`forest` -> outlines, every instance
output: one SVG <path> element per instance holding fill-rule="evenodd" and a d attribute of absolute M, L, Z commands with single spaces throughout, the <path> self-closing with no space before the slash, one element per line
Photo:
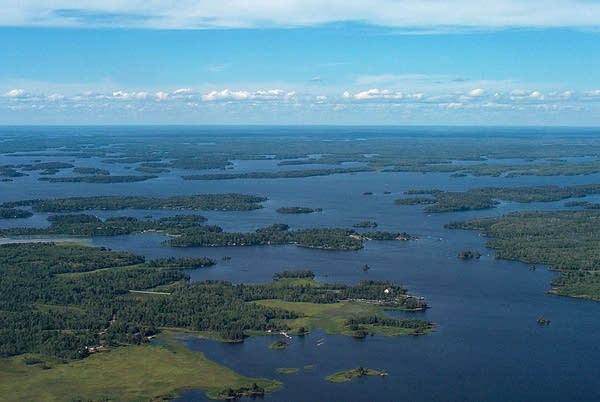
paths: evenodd
<path fill-rule="evenodd" d="M 366 281 L 354 286 L 285 282 L 257 285 L 234 285 L 228 282 L 214 281 L 190 283 L 187 275 L 174 267 L 180 265 L 186 268 L 199 262 L 164 260 L 145 263 L 143 257 L 127 253 L 70 244 L 33 243 L 0 245 L 0 355 L 4 357 L 26 353 L 33 353 L 71 359 L 85 358 L 90 352 L 90 348 L 99 346 L 108 347 L 143 343 L 163 328 L 178 328 L 211 333 L 220 340 L 240 342 L 251 332 L 287 329 L 286 320 L 299 318 L 298 313 L 250 302 L 262 300 L 274 300 L 330 304 L 346 300 L 372 300 L 390 308 L 420 309 L 427 306 L 424 301 L 409 295 L 404 287 L 387 282 Z M 386 320 L 378 325 L 418 328 L 413 320 Z M 432 324 L 419 320 L 421 328 L 427 328 Z M 148 294 L 130 293 L 133 291 L 150 290 Z M 206 265 L 213 261 L 199 260 Z M 289 277 L 290 272 L 281 275 Z"/>
<path fill-rule="evenodd" d="M 548 185 L 542 186 L 533 186 L 510 188 L 488 187 L 471 189 L 464 192 L 456 192 L 436 190 L 409 190 L 404 194 L 412 196 L 398 199 L 394 202 L 398 205 L 416 205 L 423 204 L 427 205 L 424 210 L 427 213 L 451 212 L 486 209 L 492 208 L 498 204 L 498 200 L 512 201 L 521 203 L 558 201 L 564 199 L 589 195 L 600 193 L 600 184 L 586 184 L 585 185 L 565 186 Z"/>
<path fill-rule="evenodd" d="M 496 258 L 516 260 L 532 264 L 546 264 L 553 270 L 560 272 L 560 276 L 552 281 L 552 292 L 557 294 L 600 301 L 600 252 L 598 246 L 600 239 L 600 211 L 594 210 L 582 211 L 521 212 L 495 218 L 490 218 L 447 224 L 449 228 L 477 230 L 490 237 L 487 245 L 496 250 Z"/>
<path fill-rule="evenodd" d="M 0 206 L 5 208 L 24 207 L 31 207 L 33 211 L 38 212 L 65 213 L 70 212 L 78 212 L 90 210 L 155 209 L 179 209 L 202 210 L 237 210 L 242 211 L 262 208 L 260 203 L 266 201 L 266 197 L 231 193 L 224 194 L 206 194 L 157 198 L 138 196 L 112 196 L 78 197 L 55 199 L 41 199 L 7 202 Z"/>

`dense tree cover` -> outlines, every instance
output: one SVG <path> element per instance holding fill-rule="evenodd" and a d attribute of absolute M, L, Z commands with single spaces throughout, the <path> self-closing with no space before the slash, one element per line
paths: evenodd
<path fill-rule="evenodd" d="M 21 209 L 13 208 L 0 208 L 0 219 L 6 219 L 27 218 L 33 216 L 33 215 L 34 214 L 29 211 Z"/>
<path fill-rule="evenodd" d="M 166 217 L 155 220 L 142 220 L 132 217 L 111 217 L 104 220 L 92 215 L 80 214 L 72 215 L 53 215 L 49 216 L 50 226 L 45 228 L 10 228 L 0 230 L 0 235 L 8 236 L 25 235 L 65 235 L 90 237 L 123 235 L 151 230 L 160 231 L 165 231 L 171 233 L 178 233 L 187 228 L 194 227 L 192 228 L 203 227 L 199 225 L 207 219 L 199 215 L 178 215 L 170 217 Z"/>
<path fill-rule="evenodd" d="M 168 258 L 162 258 L 153 260 L 145 264 L 149 267 L 166 269 L 168 268 L 175 269 L 191 269 L 195 268 L 208 267 L 214 265 L 216 261 L 206 257 L 188 258 L 177 258 L 172 257 Z"/>
<path fill-rule="evenodd" d="M 403 241 L 416 239 L 416 237 L 405 232 L 395 232 L 379 231 L 374 232 L 366 232 L 362 233 L 362 238 L 369 240 L 403 240 Z"/>
<path fill-rule="evenodd" d="M 96 183 L 100 184 L 123 183 L 139 182 L 157 178 L 159 176 L 141 175 L 125 175 L 121 176 L 99 175 L 94 175 L 92 176 L 61 177 L 42 177 L 37 180 L 53 183 Z"/>
<path fill-rule="evenodd" d="M 354 228 L 377 228 L 378 225 L 377 222 L 371 221 L 360 221 L 362 222 L 358 222 L 353 225 Z"/>
<path fill-rule="evenodd" d="M 600 204 L 598 203 L 594 203 L 587 201 L 567 201 L 569 202 L 565 202 L 564 206 L 567 207 L 582 207 L 585 209 L 600 209 Z"/>
<path fill-rule="evenodd" d="M 290 178 L 299 178 L 321 176 L 325 176 L 335 174 L 356 173 L 373 171 L 373 168 L 359 167 L 351 167 L 349 168 L 339 168 L 295 170 L 274 172 L 253 172 L 231 173 L 202 174 L 196 175 L 186 175 L 181 177 L 185 180 L 218 180 L 241 179 L 267 179 Z"/>
<path fill-rule="evenodd" d="M 293 271 L 286 271 L 278 272 L 273 275 L 273 280 L 276 281 L 283 279 L 295 279 L 304 278 L 313 279 L 315 276 L 314 272 L 310 270 L 295 270 Z"/>
<path fill-rule="evenodd" d="M 190 284 L 186 275 L 167 264 L 168 269 L 162 269 L 164 263 L 143 265 L 144 259 L 135 255 L 69 244 L 36 243 L 32 244 L 13 244 L 0 246 L 0 356 L 7 356 L 29 352 L 71 358 L 84 358 L 89 352 L 86 346 L 140 343 L 164 327 L 216 332 L 224 340 L 242 341 L 247 331 L 286 330 L 285 320 L 297 318 L 298 314 L 278 308 L 272 308 L 248 302 L 269 299 L 326 303 L 333 303 L 348 299 L 365 299 L 400 307 L 407 306 L 411 298 L 403 287 L 386 282 L 362 282 L 356 286 L 285 283 L 257 285 L 234 285 L 228 282 L 212 281 Z M 167 284 L 170 291 L 145 294 L 130 293 L 131 290 L 149 290 Z"/>
<path fill-rule="evenodd" d="M 600 250 L 598 246 L 600 239 L 600 211 L 594 210 L 576 211 L 530 212 L 513 213 L 503 217 L 480 219 L 467 222 L 448 224 L 452 228 L 478 230 L 491 238 L 487 246 L 496 249 L 496 258 L 517 260 L 533 264 L 537 263 L 550 265 L 551 269 L 559 271 L 561 275 L 552 282 L 553 292 L 564 295 L 600 300 Z"/>
<path fill-rule="evenodd" d="M 49 235 L 61 235 L 91 237 L 124 235 L 151 230 L 165 232 L 172 237 L 164 243 L 174 247 L 214 247 L 295 244 L 300 247 L 315 248 L 330 250 L 356 250 L 362 248 L 364 240 L 411 240 L 415 238 L 407 233 L 385 232 L 369 232 L 361 235 L 353 230 L 330 228 L 303 229 L 290 231 L 288 225 L 279 223 L 247 233 L 224 232 L 221 227 L 213 225 L 202 225 L 206 218 L 196 215 L 178 215 L 155 220 L 130 217 L 111 217 L 104 220 L 92 215 L 82 214 L 72 215 L 52 215 L 48 218 L 50 225 L 45 228 L 9 228 L 0 230 L 0 236 Z"/>
<path fill-rule="evenodd" d="M 372 232 L 361 235 L 350 229 L 325 228 L 303 229 L 291 231 L 286 230 L 279 226 L 259 229 L 255 232 L 241 233 L 225 232 L 214 227 L 204 226 L 197 226 L 179 232 L 177 236 L 168 241 L 169 245 L 175 247 L 201 247 L 248 246 L 265 245 L 294 244 L 300 247 L 315 248 L 330 250 L 356 250 L 362 248 L 364 240 L 410 240 L 415 238 L 405 233 Z"/>
<path fill-rule="evenodd" d="M 57 170 L 71 168 L 75 167 L 72 163 L 58 162 L 39 162 L 41 163 L 17 165 L 18 167 L 25 171 L 48 170 Z"/>
<path fill-rule="evenodd" d="M 423 333 L 432 328 L 433 324 L 426 321 L 415 319 L 396 319 L 374 315 L 368 316 L 357 316 L 346 320 L 345 324 L 350 330 L 355 331 L 356 337 L 364 337 L 363 335 L 368 334 L 369 326 L 391 327 L 395 327 L 415 330 L 419 333 Z"/>
<path fill-rule="evenodd" d="M 109 171 L 105 169 L 89 167 L 76 167 L 72 169 L 74 173 L 86 175 L 110 175 Z"/>
<path fill-rule="evenodd" d="M 322 208 L 297 207 L 296 207 L 281 207 L 276 210 L 277 213 L 284 214 L 304 214 L 308 213 L 321 212 Z"/>
<path fill-rule="evenodd" d="M 29 128 L 2 142 L 2 152 L 42 158 L 65 157 L 104 157 L 106 162 L 132 165 L 163 164 L 154 168 L 205 169 L 223 169 L 231 166 L 233 160 L 257 160 L 276 159 L 280 165 L 332 165 L 332 170 L 347 162 L 361 163 L 364 168 L 408 172 L 441 172 L 480 175 L 567 175 L 596 173 L 600 171 L 600 162 L 595 159 L 574 161 L 558 159 L 565 157 L 594 157 L 600 153 L 600 141 L 585 132 L 539 132 L 532 129 L 523 136 L 495 129 L 493 137 L 467 129 L 441 133 L 428 129 L 411 129 L 411 134 L 402 129 L 373 130 L 366 128 L 357 131 L 338 128 L 331 130 L 326 128 L 297 131 L 293 129 L 263 129 L 255 132 L 247 129 L 205 129 L 181 128 L 132 130 L 100 130 L 100 135 L 76 137 L 69 129 L 51 136 Z M 552 142 L 539 147 L 541 134 L 552 138 Z M 522 162 L 501 162 L 505 158 L 521 158 Z M 324 141 L 323 132 L 328 134 L 329 139 Z"/>
<path fill-rule="evenodd" d="M 498 203 L 497 199 L 524 203 L 558 201 L 563 199 L 600 193 L 600 184 L 586 184 L 584 185 L 566 186 L 562 187 L 553 185 L 506 188 L 490 187 L 470 189 L 464 192 L 453 192 L 437 190 L 413 190 L 406 193 L 408 195 L 430 195 L 434 198 L 424 197 L 407 197 L 396 200 L 396 204 L 404 205 L 431 204 L 424 209 L 427 213 L 442 212 L 450 212 L 493 208 Z"/>
<path fill-rule="evenodd" d="M 464 250 L 460 252 L 459 251 L 458 258 L 464 260 L 478 259 L 482 256 L 481 255 L 478 251 L 468 250 Z"/>
<path fill-rule="evenodd" d="M 260 203 L 266 201 L 266 197 L 231 193 L 224 194 L 205 194 L 186 196 L 178 196 L 162 198 L 155 198 L 139 196 L 113 196 L 79 197 L 56 199 L 42 199 L 19 201 L 5 203 L 1 206 L 7 208 L 23 206 L 31 206 L 34 211 L 39 212 L 78 212 L 88 210 L 110 210 L 133 209 L 179 209 L 202 210 L 250 210 L 262 208 Z"/>

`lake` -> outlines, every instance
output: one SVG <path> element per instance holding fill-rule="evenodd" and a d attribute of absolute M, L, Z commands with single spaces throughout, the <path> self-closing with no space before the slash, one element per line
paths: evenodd
<path fill-rule="evenodd" d="M 440 173 L 370 172 L 295 179 L 258 179 L 211 181 L 184 181 L 179 176 L 190 171 L 175 170 L 147 182 L 117 184 L 50 183 L 37 181 L 36 173 L 12 183 L 0 183 L 0 201 L 54 197 L 120 194 L 156 196 L 232 192 L 268 196 L 263 209 L 245 212 L 202 211 L 209 224 L 221 225 L 226 231 L 251 231 L 277 222 L 288 223 L 292 229 L 314 227 L 349 227 L 362 220 L 377 221 L 379 230 L 404 231 L 419 237 L 414 241 L 369 241 L 361 251 L 341 252 L 299 248 L 292 245 L 219 248 L 170 248 L 161 244 L 167 238 L 157 233 L 91 239 L 91 244 L 138 253 L 148 258 L 206 256 L 217 259 L 216 266 L 189 272 L 193 281 L 213 279 L 250 283 L 270 282 L 274 273 L 286 269 L 311 269 L 319 281 L 352 284 L 364 279 L 387 280 L 402 283 L 414 294 L 425 297 L 432 308 L 424 312 L 408 314 L 436 322 L 436 332 L 426 336 L 389 338 L 376 336 L 362 340 L 326 334 L 318 330 L 304 337 L 294 337 L 286 350 L 272 350 L 267 347 L 274 337 L 254 337 L 233 345 L 188 337 L 179 338 L 183 344 L 244 375 L 275 378 L 285 383 L 281 389 L 265 396 L 264 400 L 301 401 L 574 401 L 600 400 L 599 304 L 545 294 L 554 275 L 541 265 L 534 273 L 525 264 L 494 259 L 494 252 L 485 248 L 486 239 L 477 233 L 444 229 L 447 222 L 485 216 L 495 216 L 518 210 L 544 210 L 562 208 L 564 201 L 526 204 L 504 202 L 492 210 L 427 215 L 420 206 L 397 206 L 392 202 L 407 190 L 431 188 L 459 191 L 482 186 L 519 186 L 523 185 L 600 183 L 600 174 L 564 177 L 453 177 Z M 361 378 L 347 384 L 333 384 L 323 380 L 326 375 L 357 366 L 386 370 L 390 376 Z M 275 160 L 235 161 L 232 171 L 279 171 Z M 182 211 L 127 211 L 90 211 L 102 217 L 118 215 L 163 217 Z M 82 166 L 107 168 L 125 175 L 123 167 L 103 163 L 100 158 L 79 159 L 71 156 L 50 159 L 81 162 Z M 47 225 L 46 214 L 35 214 L 32 218 L 0 221 L 0 227 Z M 281 215 L 274 211 L 281 206 L 301 206 L 323 208 L 322 212 L 305 215 Z M 31 162 L 39 157 L 0 155 L 0 165 Z M 483 253 L 480 260 L 464 261 L 457 259 L 459 250 L 476 249 Z M 205 400 L 203 391 L 187 391 L 177 401 Z M 275 369 L 281 367 L 301 368 L 297 374 L 277 374 Z M 535 322 L 540 315 L 551 319 L 551 325 L 541 326 Z M 372 268 L 366 273 L 360 269 L 365 263 Z"/>

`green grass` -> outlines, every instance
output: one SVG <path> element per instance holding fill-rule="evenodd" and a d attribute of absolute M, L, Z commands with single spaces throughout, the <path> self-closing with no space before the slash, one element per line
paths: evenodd
<path fill-rule="evenodd" d="M 361 368 L 357 368 L 341 371 L 330 375 L 324 378 L 328 381 L 338 383 L 348 382 L 355 378 L 367 376 L 387 376 L 387 372 L 377 370 Z"/>
<path fill-rule="evenodd" d="M 83 360 L 64 363 L 50 360 L 44 357 L 26 355 L 0 360 L 0 399 L 30 401 L 108 400 L 129 401 L 159 400 L 165 398 L 171 398 L 181 391 L 187 389 L 204 389 L 209 397 L 216 398 L 221 390 L 228 388 L 250 387 L 255 382 L 267 391 L 272 391 L 281 384 L 268 379 L 244 377 L 208 359 L 201 353 L 191 351 L 175 343 L 169 336 L 163 335 L 161 345 L 128 346 L 93 355 Z M 37 358 L 45 363 L 25 365 L 25 360 L 31 361 Z M 43 366 L 52 367 L 44 370 Z"/>
<path fill-rule="evenodd" d="M 300 369 L 298 368 L 277 368 L 276 371 L 277 373 L 282 374 L 294 374 L 298 372 L 299 372 Z"/>
<path fill-rule="evenodd" d="M 262 300 L 254 302 L 262 305 L 275 308 L 279 308 L 295 312 L 303 316 L 299 318 L 290 320 L 285 320 L 285 324 L 290 327 L 292 333 L 298 333 L 298 330 L 302 327 L 309 330 L 315 328 L 319 328 L 330 334 L 340 334 L 349 336 L 353 336 L 354 332 L 345 325 L 347 320 L 355 316 L 364 315 L 383 315 L 384 308 L 371 304 L 345 301 L 341 302 L 328 304 L 320 303 L 290 302 L 279 300 Z M 411 335 L 418 334 L 415 330 L 406 328 L 374 325 L 364 325 L 365 329 L 372 333 L 387 336 Z"/>

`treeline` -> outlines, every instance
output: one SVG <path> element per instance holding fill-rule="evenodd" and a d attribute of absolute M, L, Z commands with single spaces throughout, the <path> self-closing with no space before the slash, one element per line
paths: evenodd
<path fill-rule="evenodd" d="M 86 357 L 89 352 L 88 346 L 106 345 L 111 346 L 144 342 L 163 327 L 179 328 L 216 333 L 224 340 L 242 341 L 248 331 L 259 331 L 288 329 L 284 320 L 299 318 L 298 314 L 277 308 L 271 308 L 248 302 L 269 299 L 323 303 L 333 303 L 349 299 L 369 299 L 385 301 L 403 307 L 410 298 L 403 287 L 386 282 L 362 282 L 356 286 L 282 283 L 258 285 L 234 285 L 228 282 L 212 281 L 190 284 L 187 276 L 180 271 L 170 267 L 170 263 L 144 264 L 144 258 L 132 254 L 67 244 L 38 243 L 34 244 L 13 244 L 0 246 L 0 356 L 8 356 L 25 353 L 36 353 L 72 359 Z M 130 293 L 130 290 L 160 289 L 167 284 L 169 292 L 152 295 Z"/>
<path fill-rule="evenodd" d="M 260 203 L 266 201 L 266 197 L 231 193 L 223 194 L 206 194 L 186 196 L 178 196 L 162 198 L 155 198 L 139 196 L 109 196 L 87 197 L 77 197 L 57 199 L 42 199 L 8 202 L 0 206 L 7 208 L 30 206 L 36 212 L 78 212 L 89 210 L 154 209 L 179 209 L 202 210 L 250 210 L 262 208 Z"/>
<path fill-rule="evenodd" d="M 52 215 L 48 217 L 50 224 L 47 228 L 30 228 L 26 227 L 1 229 L 0 236 L 26 236 L 59 235 L 90 237 L 124 235 L 146 231 L 159 231 L 168 233 L 172 237 L 164 243 L 173 247 L 216 247 L 239 246 L 274 245 L 292 244 L 302 247 L 330 250 L 357 250 L 362 248 L 364 240 L 411 240 L 415 238 L 407 233 L 385 232 L 369 232 L 361 235 L 353 230 L 332 228 L 318 228 L 289 231 L 289 225 L 279 223 L 251 232 L 240 233 L 236 232 L 224 232 L 221 227 L 214 225 L 202 225 L 206 218 L 198 215 L 178 215 L 155 220 L 130 217 L 110 217 L 104 220 L 92 215 L 84 214 L 74 214 L 70 215 Z"/>
<path fill-rule="evenodd" d="M 159 176 L 145 175 L 125 175 L 121 176 L 99 175 L 94 175 L 92 176 L 59 177 L 41 177 L 37 180 L 53 183 L 96 183 L 101 184 L 124 183 L 140 182 L 157 178 Z"/>
<path fill-rule="evenodd" d="M 304 278 L 313 279 L 315 276 L 314 272 L 310 270 L 295 270 L 293 271 L 284 271 L 276 273 L 272 276 L 274 281 L 278 281 L 284 279 L 302 279 Z"/>
<path fill-rule="evenodd" d="M 189 269 L 207 267 L 214 265 L 217 262 L 214 260 L 206 257 L 190 258 L 177 258 L 171 257 L 169 258 L 164 258 L 156 259 L 146 263 L 146 266 L 153 268 L 172 269 Z"/>
<path fill-rule="evenodd" d="M 105 169 L 89 167 L 76 167 L 72 169 L 74 173 L 86 175 L 110 175 L 109 171 Z"/>
<path fill-rule="evenodd" d="M 39 235 L 66 235 L 91 237 L 124 235 L 141 232 L 149 230 L 162 231 L 166 231 L 170 233 L 176 233 L 187 228 L 198 227 L 207 220 L 203 216 L 197 215 L 178 215 L 170 217 L 166 217 L 155 220 L 142 220 L 132 217 L 111 217 L 104 220 L 92 215 L 82 214 L 76 214 L 72 215 L 52 215 L 48 217 L 50 224 L 47 228 L 9 228 L 0 230 L 0 235 L 8 236 Z"/>
<path fill-rule="evenodd" d="M 276 212 L 282 214 L 304 214 L 317 212 L 321 212 L 322 208 L 297 207 L 281 207 L 277 209 L 276 208 Z"/>
<path fill-rule="evenodd" d="M 242 179 L 266 179 L 289 178 L 300 178 L 331 175 L 336 174 L 342 174 L 374 171 L 372 168 L 364 167 L 350 167 L 348 168 L 309 169 L 303 170 L 296 170 L 273 172 L 257 172 L 235 173 L 221 173 L 209 174 L 189 175 L 181 176 L 185 180 L 219 180 Z"/>
<path fill-rule="evenodd" d="M 524 212 L 510 214 L 502 217 L 481 219 L 448 224 L 450 228 L 478 230 L 490 237 L 488 246 L 495 249 L 497 258 L 517 260 L 532 264 L 547 264 L 554 270 L 561 272 L 560 276 L 552 282 L 553 292 L 564 295 L 600 300 L 600 250 L 598 246 L 600 239 L 600 211 L 594 210 L 578 211 Z"/>
<path fill-rule="evenodd" d="M 27 218 L 33 216 L 33 215 L 34 214 L 29 211 L 21 209 L 13 208 L 0 208 L 0 219 L 10 219 Z"/>
<path fill-rule="evenodd" d="M 324 228 L 302 229 L 291 231 L 284 229 L 286 225 L 259 229 L 255 232 L 241 233 L 237 232 L 225 232 L 216 227 L 203 226 L 193 227 L 180 232 L 178 236 L 166 241 L 172 247 L 215 247 L 238 246 L 272 245 L 293 244 L 299 247 L 314 248 L 329 250 L 357 250 L 362 248 L 364 240 L 410 240 L 415 238 L 407 233 L 377 232 L 371 232 L 361 235 L 353 230 L 333 228 Z"/>
<path fill-rule="evenodd" d="M 451 192 L 439 190 L 414 190 L 406 192 L 407 195 L 420 195 L 416 197 L 407 197 L 398 199 L 394 202 L 399 205 L 416 205 L 423 204 L 427 205 L 424 210 L 428 213 L 451 212 L 486 209 L 495 207 L 499 200 L 527 203 L 532 202 L 548 202 L 594 194 L 600 194 L 600 184 L 588 184 L 584 185 L 568 186 L 562 187 L 553 185 L 506 188 L 489 187 L 472 189 L 464 192 Z M 422 195 L 429 195 L 423 198 Z"/>

